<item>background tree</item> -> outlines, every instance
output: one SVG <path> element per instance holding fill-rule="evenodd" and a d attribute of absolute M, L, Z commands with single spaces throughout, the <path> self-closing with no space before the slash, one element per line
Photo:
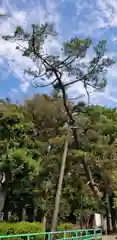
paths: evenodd
<path fill-rule="evenodd" d="M 61 114 L 62 104 L 58 110 L 55 106 L 59 106 L 60 99 L 53 100 L 53 96 L 43 96 L 37 95 L 20 106 L 4 101 L 1 102 L 0 107 L 0 170 L 5 173 L 5 181 L 3 185 L 3 189 L 5 193 L 4 206 L 3 212 L 5 220 L 9 219 L 8 212 L 12 214 L 12 220 L 14 217 L 17 221 L 23 219 L 23 212 L 18 209 L 25 209 L 25 220 L 32 221 L 34 220 L 41 221 L 46 217 L 48 223 L 50 228 L 55 199 L 57 183 L 60 175 L 61 159 L 63 152 L 66 133 L 64 128 L 66 120 L 66 114 Z M 98 212 L 106 215 L 108 220 L 108 207 L 107 196 L 110 204 L 110 211 L 113 229 L 115 228 L 116 218 L 116 158 L 116 141 L 117 113 L 116 109 L 109 109 L 98 106 L 92 106 L 88 107 L 83 104 L 76 105 L 70 102 L 68 103 L 75 110 L 75 123 L 77 128 L 77 132 L 79 140 L 79 149 L 75 149 L 75 141 L 71 134 L 69 141 L 68 155 L 64 175 L 58 220 L 58 222 L 70 222 L 85 227 L 90 223 L 91 214 Z M 97 185 L 101 195 L 101 204 L 99 199 L 94 197 L 93 193 L 89 186 L 84 168 L 82 162 L 83 157 L 87 160 L 94 180 Z M 44 126 L 44 131 L 42 130 L 40 126 Z M 48 146 L 52 147 L 48 152 Z M 114 202 L 115 208 L 112 207 Z M 42 103 L 40 99 L 43 99 Z"/>

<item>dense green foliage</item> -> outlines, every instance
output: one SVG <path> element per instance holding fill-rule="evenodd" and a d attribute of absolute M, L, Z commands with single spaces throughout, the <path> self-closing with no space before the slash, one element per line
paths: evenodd
<path fill-rule="evenodd" d="M 36 222 L 32 223 L 26 222 L 11 223 L 1 222 L 0 225 L 0 235 L 16 234 L 20 234 L 35 233 L 42 232 L 43 230 L 42 224 L 38 223 L 39 222 L 35 223 Z"/>
<path fill-rule="evenodd" d="M 17 234 L 21 234 L 34 233 L 43 232 L 43 227 L 42 223 L 38 222 L 32 222 L 34 223 L 26 222 L 1 222 L 0 225 L 0 235 Z M 61 224 L 57 226 L 57 229 L 58 231 L 63 230 L 68 230 L 73 229 L 74 225 L 69 223 L 63 223 L 65 224 Z"/>
<path fill-rule="evenodd" d="M 56 100 L 51 97 L 44 95 L 35 95 L 31 100 L 27 100 L 24 104 L 20 106 L 4 102 L 0 104 L 0 151 L 1 157 L 0 166 L 0 170 L 5 172 L 6 178 L 4 189 L 6 196 L 4 208 L 3 212 L 5 220 L 16 221 L 26 220 L 31 221 L 42 221 L 44 216 L 51 216 L 53 210 L 55 198 L 56 188 L 58 180 L 65 136 L 64 122 L 66 121 L 66 115 L 61 112 L 62 103 L 60 97 Z M 71 222 L 75 223 L 82 216 L 86 224 L 91 214 L 95 212 L 105 213 L 106 203 L 106 196 L 108 193 L 112 202 L 114 193 L 115 204 L 116 202 L 116 182 L 115 168 L 117 164 L 116 156 L 117 156 L 117 109 L 107 109 L 103 107 L 94 106 L 88 107 L 75 105 L 76 121 L 78 128 L 78 133 L 80 150 L 75 149 L 74 140 L 71 136 L 69 143 L 69 147 L 62 192 L 59 216 L 59 220 Z M 82 158 L 86 158 L 92 171 L 93 176 L 102 196 L 102 201 L 96 200 L 88 184 L 84 169 L 81 162 Z M 10 211 L 11 216 L 7 217 Z M 51 145 L 50 151 L 47 149 Z M 22 213 L 25 209 L 25 214 Z"/>

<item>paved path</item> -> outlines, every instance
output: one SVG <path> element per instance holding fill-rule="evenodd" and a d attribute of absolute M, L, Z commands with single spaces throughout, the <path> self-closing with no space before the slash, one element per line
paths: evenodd
<path fill-rule="evenodd" d="M 103 238 L 101 239 L 106 240 L 116 240 L 117 235 L 111 235 L 113 236 L 110 235 L 108 236 L 103 236 Z"/>

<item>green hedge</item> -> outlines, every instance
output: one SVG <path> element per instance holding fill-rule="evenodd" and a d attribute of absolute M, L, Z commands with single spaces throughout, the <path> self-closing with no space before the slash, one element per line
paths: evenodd
<path fill-rule="evenodd" d="M 0 235 L 20 234 L 33 233 L 43 232 L 43 227 L 42 223 L 36 222 L 31 223 L 29 222 L 0 222 Z M 60 231 L 65 230 L 69 230 L 73 229 L 73 227 L 74 225 L 70 223 L 63 223 L 65 224 L 60 224 L 57 226 L 57 230 Z"/>
<path fill-rule="evenodd" d="M 31 223 L 27 222 L 21 222 L 11 223 L 1 222 L 0 225 L 0 235 L 16 234 L 21 234 L 32 233 L 43 232 L 43 228 L 41 223 L 35 222 Z"/>

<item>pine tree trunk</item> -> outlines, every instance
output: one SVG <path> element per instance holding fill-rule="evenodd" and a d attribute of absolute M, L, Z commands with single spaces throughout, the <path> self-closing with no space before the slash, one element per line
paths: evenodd
<path fill-rule="evenodd" d="M 69 133 L 69 129 L 68 132 L 65 142 L 63 155 L 62 160 L 60 173 L 58 185 L 56 194 L 55 205 L 53 214 L 52 223 L 51 232 L 55 232 L 57 223 L 58 216 L 59 210 L 60 200 L 62 188 L 63 179 L 64 177 L 64 173 L 66 161 L 68 149 Z M 52 239 L 54 239 L 54 233 L 52 236 Z"/>

